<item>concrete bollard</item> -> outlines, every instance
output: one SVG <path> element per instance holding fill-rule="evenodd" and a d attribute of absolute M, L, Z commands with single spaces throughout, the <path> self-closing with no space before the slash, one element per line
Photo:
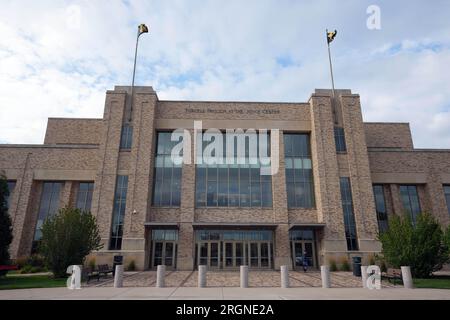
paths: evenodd
<path fill-rule="evenodd" d="M 123 265 L 116 265 L 114 277 L 114 288 L 119 288 L 123 287 L 123 273 L 124 269 Z"/>
<path fill-rule="evenodd" d="M 288 267 L 285 265 L 280 267 L 281 273 L 281 287 L 284 288 L 289 288 L 289 280 Z"/>
<path fill-rule="evenodd" d="M 202 288 L 206 287 L 207 283 L 207 266 L 205 265 L 199 265 L 198 270 L 198 287 Z"/>
<path fill-rule="evenodd" d="M 321 272 L 322 286 L 322 288 L 330 288 L 331 284 L 330 270 L 328 266 L 321 266 L 320 268 Z"/>
<path fill-rule="evenodd" d="M 156 287 L 161 288 L 165 286 L 165 276 L 166 266 L 164 265 L 158 265 L 157 268 L 157 276 Z"/>
<path fill-rule="evenodd" d="M 243 288 L 248 288 L 248 266 L 245 266 L 241 265 L 240 268 L 240 287 Z"/>
<path fill-rule="evenodd" d="M 411 270 L 409 266 L 401 266 L 401 271 L 404 288 L 412 289 L 414 287 L 411 273 Z"/>
<path fill-rule="evenodd" d="M 367 288 L 367 281 L 368 277 L 367 272 L 367 266 L 361 266 L 362 285 L 363 288 Z"/>

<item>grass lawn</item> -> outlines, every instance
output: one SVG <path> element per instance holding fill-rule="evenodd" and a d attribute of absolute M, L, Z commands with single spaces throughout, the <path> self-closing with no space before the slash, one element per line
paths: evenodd
<path fill-rule="evenodd" d="M 30 276 L 10 275 L 12 276 L 7 275 L 6 277 L 0 277 L 0 290 L 13 289 L 39 288 L 63 287 L 66 286 L 66 279 L 55 279 L 51 276 L 47 275 L 34 275 Z"/>
<path fill-rule="evenodd" d="M 450 277 L 443 277 L 435 276 L 431 278 L 421 279 L 413 279 L 414 286 L 417 288 L 424 288 L 445 289 L 450 289 Z"/>

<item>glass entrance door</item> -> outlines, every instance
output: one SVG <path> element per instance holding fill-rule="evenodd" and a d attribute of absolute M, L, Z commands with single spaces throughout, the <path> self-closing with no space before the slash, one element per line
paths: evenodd
<path fill-rule="evenodd" d="M 292 241 L 292 253 L 294 268 L 299 269 L 303 268 L 305 261 L 308 267 L 316 268 L 316 262 L 315 253 L 314 242 L 310 241 Z"/>
<path fill-rule="evenodd" d="M 272 259 L 271 254 L 272 256 L 271 243 L 269 242 L 249 242 L 248 245 L 248 259 L 250 268 L 272 268 Z"/>
<path fill-rule="evenodd" d="M 198 258 L 198 265 L 206 265 L 211 268 L 220 268 L 220 259 L 221 253 L 220 242 L 216 241 L 212 241 L 210 242 L 200 242 L 198 245 L 198 250 L 197 254 Z"/>
<path fill-rule="evenodd" d="M 170 268 L 175 268 L 176 254 L 176 241 L 153 241 L 152 260 L 152 267 L 156 267 L 159 265 L 165 265 Z"/>
<path fill-rule="evenodd" d="M 224 268 L 237 268 L 240 266 L 245 264 L 245 247 L 244 242 L 224 242 L 223 260 L 223 264 Z"/>

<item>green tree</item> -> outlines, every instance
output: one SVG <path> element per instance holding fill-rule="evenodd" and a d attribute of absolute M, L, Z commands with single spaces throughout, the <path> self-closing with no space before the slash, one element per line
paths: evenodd
<path fill-rule="evenodd" d="M 53 271 L 55 277 L 65 277 L 67 266 L 74 265 L 83 265 L 87 255 L 93 251 L 101 249 L 99 230 L 96 221 L 95 217 L 88 212 L 82 212 L 81 210 L 72 208 L 63 208 L 55 215 L 45 220 L 42 227 L 42 238 L 39 247 L 39 251 L 43 256 L 49 269 Z"/>
<path fill-rule="evenodd" d="M 426 277 L 430 276 L 432 272 L 440 269 L 445 262 L 449 259 L 448 252 L 448 248 L 445 244 L 444 233 L 435 218 L 429 214 L 423 213 L 417 217 L 416 225 L 414 226 L 409 215 L 399 216 L 393 216 L 389 221 L 389 229 L 378 236 L 382 244 L 382 253 L 388 265 L 397 268 L 401 266 L 410 266 L 413 277 Z"/>
<path fill-rule="evenodd" d="M 6 179 L 3 175 L 0 175 L 0 265 L 4 265 L 9 263 L 10 258 L 9 253 L 9 245 L 11 244 L 13 236 L 12 235 L 12 228 L 11 221 L 10 217 L 8 213 L 7 203 L 6 199 L 9 194 L 8 186 Z"/>

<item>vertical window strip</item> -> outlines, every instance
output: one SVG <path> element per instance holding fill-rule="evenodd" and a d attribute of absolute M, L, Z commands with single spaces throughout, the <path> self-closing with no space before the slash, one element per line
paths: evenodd
<path fill-rule="evenodd" d="M 334 130 L 335 141 L 336 147 L 336 151 L 339 152 L 345 152 L 347 151 L 346 146 L 345 135 L 344 128 L 340 127 L 335 127 Z"/>
<path fill-rule="evenodd" d="M 413 225 L 415 225 L 417 217 L 421 212 L 421 208 L 418 194 L 417 185 L 400 185 L 400 195 L 402 200 L 403 206 L 407 213 L 410 215 Z"/>
<path fill-rule="evenodd" d="M 285 157 L 285 169 L 288 205 L 289 208 L 311 208 L 315 207 L 315 199 L 310 146 L 310 138 L 309 134 L 294 134 L 284 133 Z"/>
<path fill-rule="evenodd" d="M 16 185 L 16 181 L 7 181 L 8 193 L 9 193 L 7 197 L 6 198 L 6 205 L 8 209 L 10 206 L 10 201 L 11 197 Z"/>
<path fill-rule="evenodd" d="M 350 179 L 347 177 L 341 177 L 340 180 L 341 197 L 344 214 L 344 218 L 345 232 L 347 243 L 347 250 L 354 251 L 358 250 L 357 236 L 353 205 L 351 190 Z"/>
<path fill-rule="evenodd" d="M 379 232 L 381 233 L 387 231 L 388 227 L 388 220 L 386 204 L 384 194 L 384 189 L 383 185 L 373 185 L 374 198 L 375 202 Z"/>
<path fill-rule="evenodd" d="M 124 149 L 125 150 L 131 149 L 132 145 L 133 129 L 133 127 L 129 124 L 124 124 L 122 127 L 121 138 L 120 145 L 120 149 Z"/>
<path fill-rule="evenodd" d="M 41 197 L 37 222 L 36 224 L 34 240 L 36 241 L 40 240 L 42 236 L 41 229 L 42 225 L 46 218 L 50 216 L 55 214 L 58 209 L 59 203 L 60 192 L 62 183 L 58 182 L 44 182 Z"/>
<path fill-rule="evenodd" d="M 450 216 L 450 185 L 444 185 L 444 192 L 446 200 L 448 212 Z"/>
<path fill-rule="evenodd" d="M 128 183 L 128 176 L 117 175 L 115 195 L 114 200 L 113 215 L 111 231 L 111 236 L 109 250 L 119 250 L 121 249 L 123 230 L 123 225 L 125 213 L 126 206 L 126 202 Z"/>
<path fill-rule="evenodd" d="M 90 211 L 91 209 L 92 195 L 93 191 L 94 183 L 90 182 L 80 182 L 79 185 L 77 197 L 76 208 L 77 208 L 83 211 Z"/>
<path fill-rule="evenodd" d="M 180 142 L 176 141 L 171 141 L 171 132 L 157 132 L 157 143 L 154 170 L 154 176 L 153 195 L 152 200 L 153 206 L 160 207 L 179 207 L 181 199 L 181 189 L 182 169 L 182 165 L 177 165 L 172 162 L 171 156 L 172 148 Z"/>

